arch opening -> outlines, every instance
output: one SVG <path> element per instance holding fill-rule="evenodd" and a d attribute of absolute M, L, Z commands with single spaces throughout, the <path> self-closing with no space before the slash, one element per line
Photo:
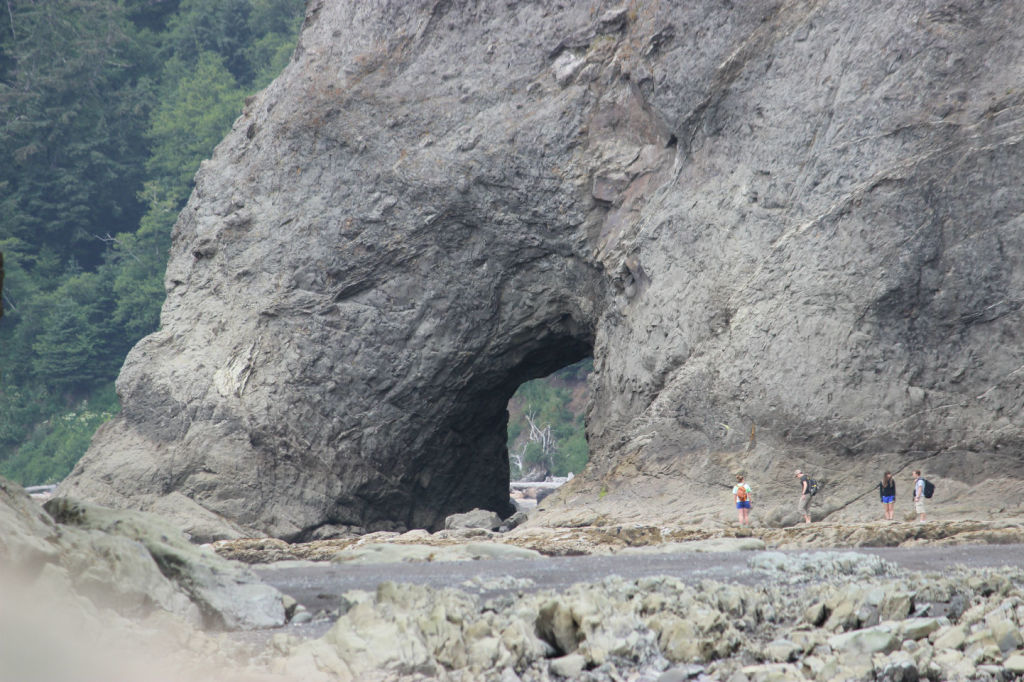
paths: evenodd
<path fill-rule="evenodd" d="M 509 471 L 513 489 L 529 487 L 515 485 L 546 481 L 560 482 L 581 472 L 590 458 L 585 429 L 585 409 L 589 394 L 587 379 L 593 368 L 593 358 L 589 357 L 566 366 L 544 377 L 528 380 L 520 385 L 508 403 L 507 447 L 509 462 Z"/>
<path fill-rule="evenodd" d="M 406 526 L 441 530 L 448 515 L 478 508 L 491 510 L 508 519 L 517 509 L 510 497 L 512 475 L 509 453 L 510 402 L 521 386 L 527 385 L 527 395 L 546 395 L 552 405 L 538 405 L 534 417 L 549 419 L 538 425 L 542 431 L 551 422 L 547 472 L 556 474 L 568 471 L 564 456 L 573 453 L 573 468 L 581 468 L 589 455 L 583 430 L 584 396 L 570 406 L 563 405 L 573 399 L 568 385 L 585 385 L 591 365 L 592 345 L 589 336 L 560 333 L 542 334 L 480 362 L 463 389 L 450 394 L 452 401 L 439 411 L 444 415 L 421 452 L 435 454 L 420 460 L 417 498 Z M 527 461 L 536 449 L 528 446 Z M 518 418 L 522 412 L 514 408 L 512 412 Z"/>

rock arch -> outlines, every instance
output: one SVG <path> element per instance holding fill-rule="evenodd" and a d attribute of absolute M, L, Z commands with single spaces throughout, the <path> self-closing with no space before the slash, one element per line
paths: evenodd
<path fill-rule="evenodd" d="M 107 503 L 162 510 L 204 537 L 256 531 L 284 537 L 306 537 L 325 524 L 434 528 L 445 513 L 473 506 L 501 508 L 505 500 L 504 405 L 517 384 L 593 351 L 595 367 L 587 422 L 592 462 L 563 497 L 585 499 L 591 516 L 648 506 L 665 518 L 703 518 L 721 482 L 741 467 L 784 501 L 793 463 L 845 482 L 825 513 L 857 515 L 868 508 L 864 487 L 876 470 L 926 462 L 933 473 L 972 485 L 989 476 L 1022 476 L 1024 330 L 1024 215 L 1021 95 L 1007 74 L 1020 73 L 1023 38 L 1008 3 L 941 12 L 918 0 L 855 8 L 848 3 L 610 3 L 373 2 L 313 1 L 292 64 L 252 101 L 197 177 L 195 191 L 175 226 L 161 330 L 132 349 L 118 382 L 124 412 L 98 432 L 91 449 L 61 490 Z"/>

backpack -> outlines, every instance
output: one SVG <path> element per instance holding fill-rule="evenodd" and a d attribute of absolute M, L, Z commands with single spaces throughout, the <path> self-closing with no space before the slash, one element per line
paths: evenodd
<path fill-rule="evenodd" d="M 807 478 L 807 494 L 812 496 L 816 495 L 819 490 L 819 484 L 817 480 L 809 478 Z"/>
<path fill-rule="evenodd" d="M 923 494 L 925 498 L 930 498 L 934 495 L 935 488 L 934 484 L 926 479 L 924 479 Z"/>
<path fill-rule="evenodd" d="M 738 501 L 742 502 L 748 500 L 748 494 L 746 488 L 743 484 L 737 485 L 737 497 Z"/>

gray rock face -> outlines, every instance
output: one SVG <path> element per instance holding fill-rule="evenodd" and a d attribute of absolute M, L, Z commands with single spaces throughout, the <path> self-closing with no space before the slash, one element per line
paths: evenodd
<path fill-rule="evenodd" d="M 87 552 L 73 545 L 69 553 L 74 574 L 90 579 L 77 578 L 79 589 L 86 593 L 88 588 L 109 590 L 106 583 L 120 572 L 141 574 L 128 560 L 129 552 L 119 548 L 116 540 L 126 540 L 140 549 L 158 577 L 165 576 L 181 589 L 198 608 L 207 627 L 229 630 L 241 630 L 278 627 L 286 622 L 283 595 L 274 588 L 263 583 L 244 565 L 224 559 L 208 549 L 195 546 L 173 526 L 154 516 L 131 511 L 113 510 L 64 498 L 50 500 L 43 506 L 57 523 L 97 532 L 90 540 L 95 549 Z M 108 566 L 97 566 L 93 554 L 107 558 Z M 160 602 L 177 605 L 169 597 Z M 100 574 L 90 577 L 89 570 Z"/>
<path fill-rule="evenodd" d="M 49 500 L 42 508 L 17 485 L 0 477 L 0 584 L 8 594 L 28 589 L 66 589 L 68 599 L 87 601 L 128 618 L 145 618 L 157 611 L 175 615 L 181 623 L 221 630 L 245 630 L 285 625 L 284 594 L 264 583 L 244 565 L 220 557 L 210 549 L 195 546 L 174 526 L 155 516 L 132 511 L 113 510 L 64 498 Z"/>
<path fill-rule="evenodd" d="M 1024 441 L 1024 153 L 1023 29 L 1013 3 L 902 1 L 887 3 L 690 2 L 630 5 L 591 1 L 568 3 L 352 2 L 311 1 L 295 58 L 280 78 L 254 99 L 197 177 L 196 189 L 175 227 L 161 330 L 135 346 L 117 383 L 124 411 L 101 431 L 62 491 L 109 504 L 150 509 L 173 493 L 179 520 L 204 539 L 256 532 L 303 538 L 325 524 L 381 529 L 438 528 L 447 515 L 478 507 L 509 516 L 505 404 L 518 385 L 593 353 L 595 364 L 587 422 L 592 464 L 547 504 L 552 515 L 583 498 L 595 513 L 632 513 L 640 500 L 676 519 L 706 509 L 709 495 L 737 469 L 757 473 L 758 501 L 789 482 L 794 464 L 838 482 L 818 513 L 841 513 L 870 486 L 857 477 L 926 462 L 926 472 L 975 484 L 989 475 L 1021 476 Z"/>
<path fill-rule="evenodd" d="M 45 512 L 27 496 L 21 486 L 0 477 L 0 528 L 4 529 L 0 536 L 0 569 L 28 575 L 37 575 L 45 564 L 58 561 L 60 554 L 57 544 L 60 534 L 56 525 Z"/>

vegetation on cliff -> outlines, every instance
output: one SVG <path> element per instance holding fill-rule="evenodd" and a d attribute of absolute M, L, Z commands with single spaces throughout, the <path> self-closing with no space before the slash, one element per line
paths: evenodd
<path fill-rule="evenodd" d="M 584 410 L 587 394 L 587 377 L 593 368 L 593 360 L 589 358 L 564 368 L 545 378 L 533 380 L 522 384 L 510 401 L 509 410 L 508 443 L 510 474 L 514 480 L 538 471 L 557 476 L 579 473 L 587 462 L 589 453 L 584 426 Z"/>
<path fill-rule="evenodd" d="M 139 338 L 157 329 L 171 228 L 191 189 L 193 174 L 240 113 L 245 95 L 263 87 L 283 68 L 293 50 L 304 6 L 303 0 L 230 0 L 213 4 L 195 0 L 62 0 L 55 2 L 12 0 L 0 17 L 0 249 L 6 257 L 5 314 L 0 333 L 0 473 L 27 484 L 59 480 L 85 451 L 94 428 L 119 408 L 111 386 L 127 351 Z"/>

